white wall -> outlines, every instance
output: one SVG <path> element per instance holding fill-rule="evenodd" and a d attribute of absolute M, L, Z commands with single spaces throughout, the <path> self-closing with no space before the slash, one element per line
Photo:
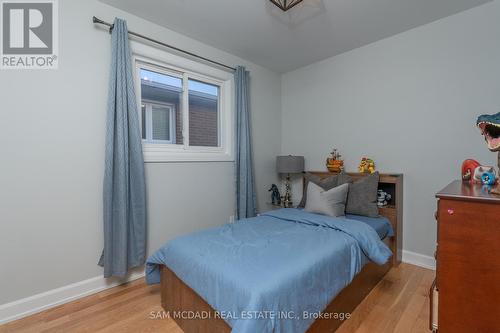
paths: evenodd
<path fill-rule="evenodd" d="M 8 302 L 100 275 L 103 270 L 96 264 L 102 248 L 101 190 L 103 173 L 104 139 L 110 41 L 110 35 L 93 25 L 90 18 L 94 15 L 111 22 L 116 15 L 127 19 L 130 29 L 229 64 L 246 66 L 251 72 L 251 96 L 257 193 L 260 206 L 266 201 L 268 185 L 275 181 L 274 160 L 281 148 L 280 143 L 280 76 L 263 68 L 93 0 L 60 0 L 60 56 L 59 69 L 52 71 L 0 71 L 0 304 Z M 232 163 L 167 163 L 146 165 L 149 213 L 149 248 L 151 252 L 173 237 L 183 233 L 227 222 L 233 213 L 234 199 L 234 171 Z"/>
<path fill-rule="evenodd" d="M 497 113 L 500 109 L 500 2 L 496 1 L 488 4 L 326 60 L 308 66 L 286 74 L 282 77 L 282 153 L 305 154 L 307 170 L 323 170 L 325 159 L 332 146 L 339 148 L 347 163 L 347 170 L 355 170 L 362 155 L 374 158 L 380 172 L 401 172 L 405 174 L 404 237 L 404 249 L 431 257 L 435 249 L 436 225 L 433 215 L 436 209 L 435 193 L 451 181 L 460 177 L 461 162 L 467 158 L 475 158 L 485 164 L 496 165 L 496 155 L 488 151 L 483 139 L 475 125 L 476 116 L 483 113 Z"/>

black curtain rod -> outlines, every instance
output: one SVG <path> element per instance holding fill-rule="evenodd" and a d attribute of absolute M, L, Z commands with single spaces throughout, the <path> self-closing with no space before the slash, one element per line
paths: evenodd
<path fill-rule="evenodd" d="M 128 34 L 137 37 L 144 39 L 148 41 L 177 51 L 202 60 L 225 68 L 234 71 L 236 70 L 236 68 L 224 64 L 207 58 L 185 50 L 176 47 L 151 38 L 138 33 L 133 32 L 128 30 Z M 104 21 L 100 19 L 93 15 L 93 23 L 108 26 L 111 33 L 114 26 L 113 24 Z"/>

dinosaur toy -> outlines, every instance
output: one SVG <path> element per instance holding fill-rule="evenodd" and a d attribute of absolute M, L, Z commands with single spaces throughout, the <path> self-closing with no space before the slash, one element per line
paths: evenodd
<path fill-rule="evenodd" d="M 281 205 L 281 196 L 278 188 L 276 184 L 272 184 L 271 188 L 267 191 L 271 192 L 271 195 L 272 205 Z"/>
<path fill-rule="evenodd" d="M 485 139 L 489 150 L 493 152 L 499 152 L 498 159 L 498 165 L 500 169 L 500 112 L 493 115 L 483 115 L 479 116 L 476 123 Z"/>
<path fill-rule="evenodd" d="M 500 112 L 493 115 L 482 115 L 477 118 L 476 124 L 484 137 L 487 144 L 489 150 L 493 152 L 498 152 L 498 165 L 500 169 Z M 491 192 L 495 194 L 500 194 L 500 188 L 496 186 Z"/>

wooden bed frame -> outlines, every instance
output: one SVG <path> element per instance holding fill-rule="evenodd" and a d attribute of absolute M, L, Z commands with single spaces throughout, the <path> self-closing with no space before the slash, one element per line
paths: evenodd
<path fill-rule="evenodd" d="M 394 255 L 392 260 L 381 266 L 371 262 L 367 263 L 353 281 L 338 294 L 325 309 L 322 313 L 335 314 L 344 314 L 351 313 L 393 266 L 397 266 L 401 262 L 402 248 L 402 220 L 403 198 L 403 174 L 380 174 L 379 188 L 391 194 L 393 198 L 388 206 L 379 209 L 381 215 L 389 219 L 393 227 L 395 236 L 383 240 L 391 249 Z M 231 333 L 231 328 L 217 313 L 210 305 L 180 279 L 166 266 L 161 266 L 161 303 L 163 308 L 186 333 L 196 332 L 201 333 Z M 327 319 L 319 318 L 313 322 L 307 332 L 312 333 L 334 332 L 344 321 L 339 319 Z M 329 172 L 308 172 L 325 178 L 334 174 Z M 353 173 L 347 173 L 356 180 L 367 174 Z M 205 314 L 205 318 L 192 318 L 192 314 Z"/>

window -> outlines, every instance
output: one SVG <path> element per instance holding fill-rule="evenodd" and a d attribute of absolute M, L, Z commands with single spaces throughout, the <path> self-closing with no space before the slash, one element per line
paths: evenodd
<path fill-rule="evenodd" d="M 149 102 L 143 100 L 141 105 L 142 139 L 149 143 L 168 143 L 172 144 L 177 142 L 175 134 L 175 106 L 171 104 L 164 104 Z"/>
<path fill-rule="evenodd" d="M 139 66 L 140 80 L 141 118 L 142 137 L 145 143 L 156 144 L 183 144 L 182 131 L 182 115 L 176 113 L 181 110 L 182 92 L 183 87 L 182 78 L 177 75 L 170 75 L 166 72 L 156 71 L 149 66 Z"/>
<path fill-rule="evenodd" d="M 135 61 L 136 65 L 138 97 L 144 155 L 146 162 L 188 161 L 223 161 L 232 160 L 232 119 L 230 102 L 231 82 L 226 76 L 226 80 L 181 69 L 175 66 L 136 56 Z"/>

